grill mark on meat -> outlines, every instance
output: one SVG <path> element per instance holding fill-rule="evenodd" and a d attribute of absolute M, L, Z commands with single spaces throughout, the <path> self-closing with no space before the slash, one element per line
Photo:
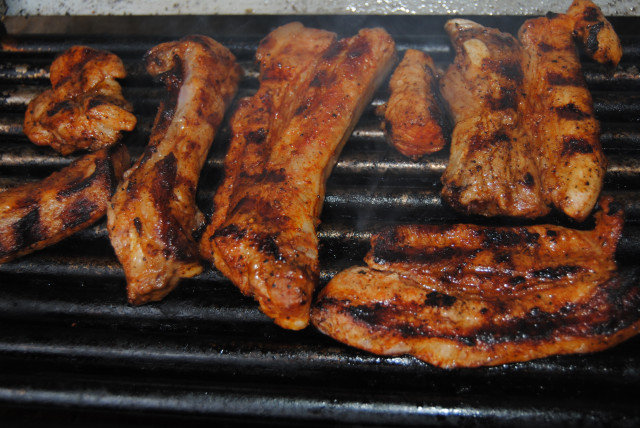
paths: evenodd
<path fill-rule="evenodd" d="M 385 242 L 376 244 L 373 250 L 373 259 L 375 263 L 380 264 L 407 263 L 426 264 L 447 259 L 467 257 L 471 257 L 477 254 L 478 250 L 463 250 L 459 248 L 448 247 L 442 248 L 438 248 L 431 252 L 420 253 L 411 251 L 404 249 L 400 250 L 394 249 L 392 245 L 386 245 Z"/>
<path fill-rule="evenodd" d="M 169 153 L 167 156 L 157 162 L 154 167 L 157 172 L 157 180 L 154 181 L 151 190 L 157 208 L 163 210 L 169 200 L 175 184 L 177 172 L 177 159 L 173 153 Z"/>
<path fill-rule="evenodd" d="M 546 53 L 551 51 L 554 50 L 554 47 L 544 42 L 541 42 L 537 45 L 540 50 L 541 51 Z"/>
<path fill-rule="evenodd" d="M 215 233 L 210 236 L 209 239 L 211 241 L 217 238 L 222 237 L 229 237 L 237 240 L 246 237 L 246 230 L 239 228 L 236 224 L 232 224 L 225 227 L 219 229 L 215 231 Z"/>
<path fill-rule="evenodd" d="M 531 272 L 532 276 L 539 279 L 543 279 L 556 280 L 564 277 L 573 275 L 584 270 L 582 266 L 568 265 L 560 265 L 562 266 L 549 267 Z"/>
<path fill-rule="evenodd" d="M 535 181 L 533 175 L 530 173 L 526 173 L 522 181 L 522 185 L 523 183 L 526 187 L 533 188 Z"/>
<path fill-rule="evenodd" d="M 68 197 L 85 189 L 91 186 L 96 180 L 105 176 L 113 176 L 110 172 L 112 165 L 109 159 L 102 160 L 96 160 L 94 172 L 86 178 L 79 178 L 66 184 L 65 187 L 57 192 L 57 199 Z"/>
<path fill-rule="evenodd" d="M 426 298 L 424 302 L 426 306 L 447 308 L 452 306 L 457 301 L 456 297 L 434 291 L 429 293 Z"/>
<path fill-rule="evenodd" d="M 36 206 L 12 225 L 13 232 L 15 239 L 14 247 L 9 249 L 9 252 L 18 251 L 42 240 L 46 239 L 45 232 L 40 220 L 40 208 Z"/>
<path fill-rule="evenodd" d="M 47 116 L 51 117 L 58 113 L 62 111 L 72 111 L 73 109 L 73 104 L 68 100 L 64 100 L 53 105 L 52 109 L 47 110 Z"/>
<path fill-rule="evenodd" d="M 62 212 L 61 217 L 63 224 L 63 230 L 74 228 L 90 220 L 93 215 L 100 207 L 93 201 L 87 198 L 82 198 L 75 201 Z"/>
<path fill-rule="evenodd" d="M 92 97 L 87 104 L 87 109 L 90 110 L 96 107 L 98 107 L 102 105 L 107 104 L 107 100 L 104 99 L 100 97 Z"/>
<path fill-rule="evenodd" d="M 499 111 L 509 109 L 515 109 L 517 106 L 517 100 L 516 93 L 514 90 L 506 88 L 502 88 L 499 98 L 488 97 L 488 104 L 489 108 L 495 111 Z"/>
<path fill-rule="evenodd" d="M 590 54 L 594 54 L 598 50 L 599 44 L 597 36 L 604 26 L 604 22 L 599 22 L 588 27 L 588 36 L 585 43 L 585 50 Z"/>
<path fill-rule="evenodd" d="M 521 66 L 518 61 L 509 61 L 493 60 L 489 58 L 485 58 L 482 63 L 483 69 L 487 69 L 492 71 L 504 77 L 509 80 L 519 84 L 523 81 L 523 74 Z"/>
<path fill-rule="evenodd" d="M 546 75 L 546 79 L 549 84 L 555 86 L 571 86 L 580 87 L 584 86 L 584 81 L 582 77 L 577 74 L 573 74 L 565 75 L 561 73 L 556 72 L 548 71 Z"/>
<path fill-rule="evenodd" d="M 586 154 L 593 153 L 594 150 L 592 145 L 587 141 L 581 138 L 573 138 L 569 136 L 565 136 L 563 139 L 563 145 L 562 156 L 570 156 L 576 154 Z"/>
<path fill-rule="evenodd" d="M 285 259 L 283 255 L 280 251 L 279 247 L 276 241 L 276 237 L 272 235 L 264 235 L 262 236 L 258 236 L 256 240 L 257 242 L 259 251 L 269 256 L 277 261 L 284 261 Z"/>
<path fill-rule="evenodd" d="M 286 172 L 284 168 L 281 168 L 277 170 L 263 170 L 256 174 L 248 174 L 244 171 L 239 174 L 239 176 L 245 178 L 249 178 L 256 181 L 261 181 L 267 183 L 280 183 L 285 182 L 287 177 Z"/>
<path fill-rule="evenodd" d="M 341 53 L 344 48 L 344 44 L 343 40 L 339 40 L 341 41 L 336 41 L 332 42 L 322 56 L 322 59 L 327 60 L 332 60 L 336 58 Z"/>
<path fill-rule="evenodd" d="M 486 228 L 479 231 L 484 237 L 482 244 L 482 246 L 486 248 L 499 247 L 511 247 L 523 244 L 532 245 L 536 245 L 540 236 L 538 233 L 532 233 L 523 228 L 515 228 L 512 230 L 505 230 Z"/>
<path fill-rule="evenodd" d="M 589 114 L 584 112 L 573 103 L 569 103 L 563 106 L 555 107 L 556 114 L 562 119 L 569 120 L 580 120 L 592 116 Z"/>
<path fill-rule="evenodd" d="M 141 221 L 139 217 L 135 217 L 133 220 L 134 226 L 139 236 L 140 235 L 142 234 L 142 225 Z"/>
<path fill-rule="evenodd" d="M 245 134 L 245 141 L 250 144 L 262 144 L 265 140 L 268 134 L 268 132 L 263 128 L 259 128 L 258 130 L 252 131 L 249 132 Z"/>

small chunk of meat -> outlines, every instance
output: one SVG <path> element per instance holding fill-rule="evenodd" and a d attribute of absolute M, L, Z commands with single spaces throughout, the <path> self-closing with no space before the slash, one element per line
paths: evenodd
<path fill-rule="evenodd" d="M 384 119 L 383 126 L 388 142 L 404 155 L 416 159 L 426 154 L 441 150 L 446 143 L 443 133 L 443 129 L 446 119 L 439 102 L 438 73 L 430 56 L 418 50 L 409 49 L 391 77 L 389 86 L 391 92 L 388 103 L 384 109 Z"/>
<path fill-rule="evenodd" d="M 598 6 L 589 0 L 574 0 L 566 13 L 573 22 L 573 27 L 574 35 L 579 38 L 587 54 L 599 63 L 609 65 L 613 67 L 617 66 L 621 59 L 622 55 L 622 47 L 620 41 L 611 24 L 604 16 Z"/>
<path fill-rule="evenodd" d="M 93 224 L 105 215 L 110 197 L 124 172 L 130 165 L 129 154 L 122 144 L 83 156 L 61 170 L 38 182 L 17 186 L 0 193 L 0 264 L 53 244 Z"/>
<path fill-rule="evenodd" d="M 48 145 L 65 156 L 77 150 L 88 150 L 93 151 L 116 144 L 122 138 L 122 131 L 132 131 L 136 124 L 136 118 L 132 113 L 132 106 L 124 99 L 120 85 L 115 79 L 123 79 L 126 75 L 124 65 L 118 57 L 111 53 L 82 46 L 74 46 L 55 59 L 50 68 L 50 79 L 53 87 L 39 95 L 29 103 L 24 122 L 24 132 L 31 141 L 37 145 Z"/>

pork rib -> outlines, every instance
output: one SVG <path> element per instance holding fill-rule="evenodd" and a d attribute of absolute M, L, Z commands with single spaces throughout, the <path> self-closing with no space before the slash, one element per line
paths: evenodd
<path fill-rule="evenodd" d="M 206 36 L 189 36 L 177 42 L 164 43 L 153 48 L 146 54 L 147 71 L 165 84 L 168 91 L 168 99 L 162 102 L 155 119 L 149 143 L 141 157 L 125 175 L 125 179 L 113 197 L 108 212 L 108 231 L 113 246 L 126 275 L 128 300 L 135 305 L 161 299 L 177 285 L 180 278 L 194 276 L 202 271 L 197 245 L 191 235 L 198 222 L 199 213 L 195 204 L 195 195 L 198 178 L 218 127 L 223 119 L 224 113 L 236 93 L 241 73 L 233 55 L 223 46 Z"/>
<path fill-rule="evenodd" d="M 263 312 L 284 328 L 301 329 L 308 324 L 312 293 L 318 279 L 318 244 L 315 232 L 323 200 L 325 182 L 343 146 L 375 89 L 381 82 L 394 60 L 395 46 L 390 36 L 383 29 L 363 29 L 354 37 L 336 41 L 333 33 L 305 28 L 300 23 L 292 23 L 276 29 L 261 42 L 256 55 L 260 64 L 261 86 L 255 96 L 243 101 L 231 121 L 232 140 L 225 162 L 225 178 L 216 195 L 214 216 L 201 241 L 201 252 L 244 293 L 257 298 Z"/>

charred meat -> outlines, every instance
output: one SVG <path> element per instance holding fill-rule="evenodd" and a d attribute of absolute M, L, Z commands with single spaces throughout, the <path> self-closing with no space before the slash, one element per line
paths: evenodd
<path fill-rule="evenodd" d="M 232 138 L 225 162 L 225 178 L 215 196 L 215 213 L 201 240 L 201 254 L 207 258 L 245 294 L 254 296 L 261 306 L 262 311 L 284 328 L 301 329 L 308 324 L 312 294 L 318 280 L 318 243 L 315 231 L 323 202 L 325 182 L 343 146 L 375 89 L 381 82 L 394 61 L 396 45 L 383 29 L 363 29 L 356 36 L 338 41 L 333 33 L 304 27 L 298 23 L 291 23 L 273 31 L 260 44 L 256 56 L 260 66 L 260 88 L 253 97 L 243 100 L 231 121 Z"/>
<path fill-rule="evenodd" d="M 516 217 L 535 218 L 548 213 L 549 209 L 542 196 L 539 176 L 518 108 L 522 95 L 523 73 L 520 60 L 521 56 L 520 46 L 513 36 L 468 20 L 456 19 L 447 22 L 445 28 L 451 38 L 456 51 L 455 59 L 440 82 L 443 97 L 448 102 L 455 124 L 452 136 L 450 159 L 442 178 L 443 187 L 442 196 L 445 201 L 460 211 L 488 216 L 507 215 Z"/>
<path fill-rule="evenodd" d="M 589 0 L 574 0 L 567 12 L 567 14 L 573 22 L 573 30 L 574 36 L 578 38 L 589 56 L 600 63 L 616 67 L 620 61 L 622 56 L 622 49 L 620 41 L 611 24 L 604 16 L 598 6 Z"/>
<path fill-rule="evenodd" d="M 38 145 L 48 145 L 65 156 L 79 149 L 94 151 L 117 143 L 122 138 L 122 131 L 132 131 L 136 124 L 136 117 L 131 113 L 132 107 L 123 97 L 120 85 L 115 79 L 121 79 L 127 75 L 121 60 L 111 53 L 82 46 L 74 46 L 55 59 L 50 68 L 50 79 L 53 87 L 32 100 L 27 109 L 24 122 L 24 132 L 31 141 Z"/>
<path fill-rule="evenodd" d="M 596 228 L 587 232 L 546 225 L 516 228 L 491 228 L 468 225 L 444 226 L 400 226 L 373 239 L 372 248 L 366 260 L 370 267 L 353 267 L 337 274 L 320 294 L 312 313 L 312 322 L 324 333 L 342 342 L 377 354 L 390 355 L 410 354 L 439 367 L 472 367 L 530 360 L 556 354 L 593 352 L 610 347 L 638 333 L 640 329 L 640 289 L 635 283 L 630 285 L 617 275 L 614 254 L 621 231 L 623 214 L 618 205 L 605 198 L 596 214 Z"/>
<path fill-rule="evenodd" d="M 112 193 L 129 164 L 129 156 L 125 147 L 120 144 L 111 148 L 106 148 L 80 158 L 61 170 L 39 182 L 26 184 L 6 190 L 0 194 L 0 264 L 56 243 L 78 231 L 84 229 L 104 216 Z"/>
<path fill-rule="evenodd" d="M 241 73 L 233 55 L 224 47 L 208 37 L 200 36 L 189 36 L 177 42 L 168 42 L 152 48 L 146 55 L 147 71 L 166 85 L 169 97 L 159 106 L 148 146 L 133 167 L 125 173 L 125 179 L 113 197 L 108 212 L 108 229 L 111 242 L 126 274 L 129 301 L 134 304 L 160 300 L 176 286 L 180 278 L 194 276 L 202 271 L 197 245 L 192 236 L 201 216 L 195 205 L 195 195 L 198 178 L 206 156 L 225 111 L 236 93 Z"/>
<path fill-rule="evenodd" d="M 432 153 L 442 149 L 446 143 L 443 133 L 443 126 L 446 120 L 438 99 L 438 73 L 430 56 L 418 50 L 408 49 L 405 54 L 403 59 L 392 75 L 389 86 L 391 94 L 384 110 L 384 119 L 383 126 L 388 142 L 404 155 L 416 159 L 428 153 Z"/>

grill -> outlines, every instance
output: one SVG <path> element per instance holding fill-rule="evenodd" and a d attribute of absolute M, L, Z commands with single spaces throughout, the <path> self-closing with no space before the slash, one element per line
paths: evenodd
<path fill-rule="evenodd" d="M 184 282 L 162 302 L 135 308 L 126 304 L 123 274 L 112 251 L 103 222 L 54 246 L 0 266 L 0 408 L 5 422 L 46 423 L 50 426 L 156 426 L 160 423 L 201 426 L 214 417 L 222 424 L 318 424 L 325 423 L 393 425 L 609 425 L 638 426 L 640 413 L 635 393 L 640 385 L 640 338 L 635 338 L 611 350 L 591 355 L 554 357 L 499 367 L 442 371 L 409 357 L 383 358 L 343 346 L 309 328 L 299 333 L 276 328 L 251 299 L 245 298 L 215 268 Z M 167 17 L 79 19 L 80 28 L 90 28 L 93 21 L 102 35 L 62 34 L 4 35 L 0 66 L 0 188 L 46 176 L 71 162 L 48 149 L 33 146 L 20 131 L 28 100 L 48 86 L 48 66 L 58 52 L 78 43 L 112 51 L 122 58 L 130 73 L 123 83 L 126 98 L 133 103 L 140 125 L 124 140 L 135 157 L 144 148 L 162 89 L 153 84 L 142 68 L 141 56 L 149 47 L 192 31 L 207 34 L 231 48 L 246 71 L 239 95 L 249 95 L 259 86 L 253 58 L 258 41 L 272 28 L 293 19 L 348 35 L 362 27 L 382 25 L 396 38 L 400 52 L 410 47 L 427 51 L 441 67 L 451 61 L 453 54 L 442 28 L 447 17 L 260 17 Z M 448 149 L 414 164 L 386 146 L 373 109 L 387 97 L 385 84 L 363 115 L 329 179 L 319 235 L 323 286 L 338 270 L 362 262 L 371 234 L 386 225 L 404 222 L 438 223 L 487 220 L 463 217 L 441 203 L 439 178 L 447 163 Z M 624 46 L 623 63 L 611 74 L 586 60 L 584 70 L 602 126 L 602 142 L 609 162 L 604 191 L 626 205 L 627 221 L 618 252 L 623 277 L 640 285 L 640 35 L 637 31 L 640 18 L 612 19 Z M 204 211 L 211 210 L 212 195 L 221 176 L 229 132 L 223 127 L 212 148 L 199 185 L 198 204 Z M 484 24 L 515 32 L 524 17 L 469 17 Z M 556 216 L 544 220 L 582 228 Z M 167 29 L 162 36 L 149 35 L 145 29 Z"/>

